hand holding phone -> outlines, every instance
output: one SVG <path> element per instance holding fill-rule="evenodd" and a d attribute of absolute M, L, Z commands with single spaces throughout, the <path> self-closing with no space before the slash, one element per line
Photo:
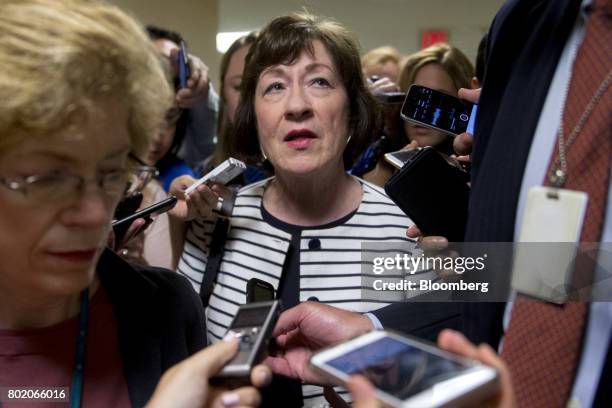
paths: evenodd
<path fill-rule="evenodd" d="M 404 120 L 437 130 L 453 136 L 465 133 L 473 120 L 474 122 L 477 105 L 468 101 L 460 99 L 456 97 L 433 89 L 418 85 L 412 85 L 409 89 L 403 104 L 400 115 Z"/>
<path fill-rule="evenodd" d="M 114 220 L 112 223 L 112 227 L 115 235 L 115 242 L 121 242 L 126 233 L 132 224 L 136 219 L 143 218 L 145 221 L 145 225 L 139 229 L 142 231 L 152 222 L 152 217 L 168 211 L 176 205 L 177 197 L 171 196 L 159 202 L 118 220 Z"/>
<path fill-rule="evenodd" d="M 180 48 L 178 52 L 178 85 L 177 90 L 182 89 L 187 87 L 187 81 L 191 75 L 189 64 L 187 49 L 185 41 L 180 41 Z"/>
<path fill-rule="evenodd" d="M 498 373 L 494 368 L 482 365 L 440 349 L 431 344 L 393 332 L 373 331 L 318 353 L 311 358 L 313 368 L 333 381 L 345 384 L 350 377 L 357 374 L 363 375 L 374 385 L 377 398 L 392 407 L 429 407 L 458 406 L 479 402 L 498 391 Z"/>
<path fill-rule="evenodd" d="M 424 147 L 414 151 L 402 152 L 405 163 L 399 172 L 392 176 L 385 186 L 385 190 L 388 195 L 417 225 L 425 236 L 444 236 L 450 241 L 459 242 L 463 241 L 468 212 L 469 188 L 467 184 L 468 174 L 457 164 L 436 151 L 431 147 Z"/>

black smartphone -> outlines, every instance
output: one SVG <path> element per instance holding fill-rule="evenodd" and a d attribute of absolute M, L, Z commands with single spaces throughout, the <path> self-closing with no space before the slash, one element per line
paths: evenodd
<path fill-rule="evenodd" d="M 143 195 L 140 191 L 132 194 L 126 195 L 120 201 L 115 210 L 113 219 L 115 220 L 124 218 L 132 214 L 137 211 L 141 204 L 143 199 Z"/>
<path fill-rule="evenodd" d="M 123 237 L 134 220 L 139 218 L 143 218 L 150 224 L 151 217 L 168 211 L 176 205 L 177 199 L 174 195 L 163 200 L 123 218 L 112 222 L 112 226 L 115 236 L 116 242 L 120 242 Z"/>
<path fill-rule="evenodd" d="M 381 92 L 379 93 L 374 93 L 375 98 L 379 100 L 382 104 L 401 104 L 405 101 L 406 94 L 402 92 Z"/>
<path fill-rule="evenodd" d="M 475 116 L 476 105 L 472 103 L 433 89 L 418 85 L 412 85 L 409 89 L 403 104 L 400 114 L 404 120 L 437 130 L 453 136 L 466 132 L 470 123 L 470 119 Z"/>
<path fill-rule="evenodd" d="M 265 281 L 255 278 L 251 278 L 247 283 L 247 303 L 259 302 L 266 301 L 271 301 L 275 299 L 275 291 L 273 286 L 269 283 Z"/>
<path fill-rule="evenodd" d="M 423 147 L 409 157 L 400 171 L 391 177 L 385 185 L 385 190 L 388 195 L 416 224 L 424 235 L 429 236 L 433 235 L 446 237 L 450 242 L 463 242 L 468 211 L 469 188 L 467 184 L 467 174 L 462 168 L 431 147 Z"/>
<path fill-rule="evenodd" d="M 187 81 L 191 75 L 188 60 L 188 56 L 186 44 L 183 40 L 180 43 L 180 48 L 178 54 L 178 75 L 179 73 L 178 82 L 178 89 L 182 89 L 187 87 Z"/>

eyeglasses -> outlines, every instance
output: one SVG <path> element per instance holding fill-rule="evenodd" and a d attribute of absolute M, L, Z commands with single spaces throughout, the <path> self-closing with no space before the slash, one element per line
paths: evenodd
<path fill-rule="evenodd" d="M 53 173 L 44 175 L 34 175 L 22 178 L 6 178 L 0 177 L 0 184 L 13 191 L 22 193 L 27 199 L 33 203 L 44 205 L 52 203 L 71 201 L 77 195 L 82 192 L 90 180 L 79 175 L 66 173 Z M 109 199 L 118 198 L 125 191 L 127 180 L 127 170 L 122 169 L 105 172 L 97 175 L 95 179 L 96 184 Z"/>

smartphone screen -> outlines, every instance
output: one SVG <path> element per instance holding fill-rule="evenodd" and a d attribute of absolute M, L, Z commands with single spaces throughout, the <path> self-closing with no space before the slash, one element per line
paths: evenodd
<path fill-rule="evenodd" d="M 466 132 L 472 115 L 477 105 L 460 99 L 456 97 L 425 87 L 417 85 L 412 85 L 409 90 L 401 110 L 401 116 L 404 120 L 413 122 L 442 131 L 449 134 L 456 135 Z"/>
<path fill-rule="evenodd" d="M 348 375 L 360 374 L 365 376 L 375 387 L 401 400 L 407 399 L 441 382 L 474 368 L 456 361 L 442 357 L 391 337 L 383 337 L 326 362 L 326 364 Z"/>

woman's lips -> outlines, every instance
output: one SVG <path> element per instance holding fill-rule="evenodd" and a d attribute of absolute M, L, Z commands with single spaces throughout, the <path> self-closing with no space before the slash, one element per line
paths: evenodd
<path fill-rule="evenodd" d="M 307 129 L 301 129 L 297 130 L 294 130 L 290 132 L 285 136 L 284 141 L 290 148 L 297 149 L 304 149 L 308 147 L 317 137 L 315 133 Z"/>
<path fill-rule="evenodd" d="M 47 253 L 52 256 L 63 260 L 71 263 L 88 264 L 94 260 L 97 253 L 97 249 L 89 249 L 87 250 L 63 251 L 48 251 Z"/>

